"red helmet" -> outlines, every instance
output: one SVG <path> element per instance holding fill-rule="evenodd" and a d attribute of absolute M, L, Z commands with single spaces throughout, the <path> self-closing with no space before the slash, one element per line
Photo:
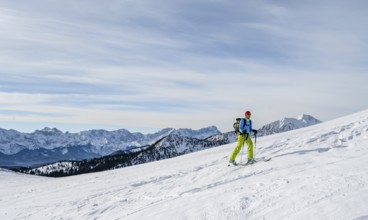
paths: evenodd
<path fill-rule="evenodd" d="M 250 111 L 246 111 L 245 114 L 245 116 L 250 116 L 251 114 L 251 112 Z"/>

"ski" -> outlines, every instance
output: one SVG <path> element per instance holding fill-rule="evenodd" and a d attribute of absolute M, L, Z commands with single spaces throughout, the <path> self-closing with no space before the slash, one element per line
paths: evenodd
<path fill-rule="evenodd" d="M 235 165 L 230 163 L 229 162 L 228 167 L 233 166 L 246 166 L 255 164 L 255 163 L 263 161 L 266 162 L 270 161 L 272 159 L 270 156 L 269 158 L 265 157 L 261 157 L 259 158 L 255 158 L 255 162 L 251 163 L 239 163 Z"/>
<path fill-rule="evenodd" d="M 266 162 L 271 160 L 273 158 L 269 157 L 268 158 L 266 157 L 260 157 L 262 158 L 258 158 L 254 159 L 257 161 L 255 162 L 261 161 L 265 161 Z"/>
<path fill-rule="evenodd" d="M 234 167 L 239 165 L 240 164 L 236 164 L 228 163 L 228 167 L 232 167 L 230 166 Z"/>
<path fill-rule="evenodd" d="M 255 162 L 251 163 L 243 163 L 237 164 L 240 166 L 245 166 L 252 165 L 254 164 L 262 161 L 267 162 L 271 160 L 273 158 L 260 157 L 262 158 L 255 158 Z"/>

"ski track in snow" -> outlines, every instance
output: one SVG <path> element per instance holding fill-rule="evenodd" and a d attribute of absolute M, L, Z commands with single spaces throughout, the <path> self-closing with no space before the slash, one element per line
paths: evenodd
<path fill-rule="evenodd" d="M 227 167 L 228 156 L 235 147 L 235 143 L 190 154 L 179 157 L 136 166 L 103 172 L 62 178 L 50 178 L 31 176 L 0 170 L 0 219 L 212 219 L 353 219 L 357 220 L 368 219 L 368 165 L 368 110 L 353 115 L 294 131 L 258 138 L 255 153 L 256 157 L 273 157 L 271 161 L 258 163 L 244 167 Z M 246 158 L 245 150 L 243 155 L 238 155 L 237 160 Z"/>

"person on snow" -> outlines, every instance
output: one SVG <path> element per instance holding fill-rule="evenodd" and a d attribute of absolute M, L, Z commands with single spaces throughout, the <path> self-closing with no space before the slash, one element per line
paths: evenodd
<path fill-rule="evenodd" d="M 236 165 L 235 159 L 238 154 L 241 150 L 241 149 L 244 145 L 244 143 L 246 143 L 248 147 L 248 159 L 247 164 L 253 164 L 255 161 L 253 157 L 253 143 L 249 133 L 253 132 L 256 136 L 258 130 L 252 129 L 252 122 L 250 118 L 251 116 L 251 112 L 246 110 L 245 114 L 245 118 L 242 118 L 239 124 L 238 132 L 238 139 L 236 148 L 233 151 L 230 156 L 230 160 L 229 163 L 233 165 Z"/>

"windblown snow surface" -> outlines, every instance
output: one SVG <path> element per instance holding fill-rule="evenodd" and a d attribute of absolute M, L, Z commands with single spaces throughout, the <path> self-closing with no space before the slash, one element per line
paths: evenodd
<path fill-rule="evenodd" d="M 260 162 L 250 166 L 240 167 L 227 167 L 228 157 L 235 146 L 234 143 L 166 160 L 104 172 L 61 178 L 48 178 L 18 174 L 4 170 L 0 170 L 0 219 L 161 219 L 232 219 L 352 219 L 357 220 L 368 219 L 368 110 L 309 127 L 285 133 L 258 138 L 255 153 L 256 157 L 273 157 L 270 162 Z M 237 157 L 238 162 L 246 157 L 246 153 Z"/>

